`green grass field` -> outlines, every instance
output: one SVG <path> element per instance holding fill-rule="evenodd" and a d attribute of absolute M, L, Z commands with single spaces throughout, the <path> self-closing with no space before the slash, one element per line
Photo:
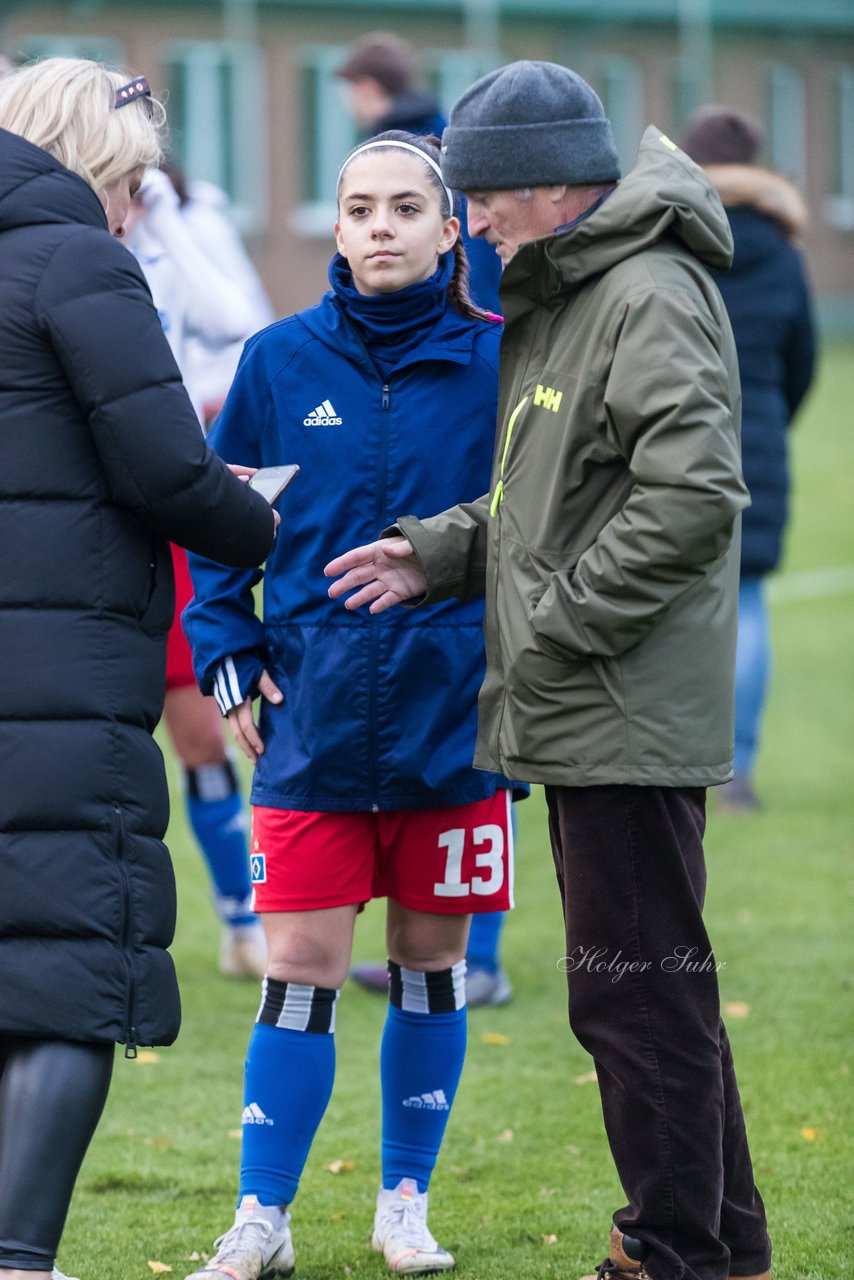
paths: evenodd
<path fill-rule="evenodd" d="M 841 1280 L 852 1267 L 850 1099 L 851 991 L 850 903 L 854 884 L 852 865 L 854 578 L 854 571 L 825 579 L 785 577 L 773 610 L 775 678 L 757 783 L 766 809 L 746 819 L 710 815 L 707 850 L 711 878 L 707 915 L 718 959 L 725 962 L 721 980 L 759 1184 L 766 1200 L 776 1251 L 775 1280 Z M 431 1223 L 442 1244 L 455 1252 L 463 1280 L 502 1280 L 524 1276 L 573 1280 L 604 1257 L 610 1214 L 623 1203 L 605 1140 L 590 1060 L 567 1031 L 564 979 L 557 966 L 564 949 L 541 795 L 523 805 L 517 862 L 517 907 L 505 931 L 505 958 L 516 994 L 509 1007 L 471 1013 L 468 1060 L 431 1196 Z M 163 1269 L 181 1278 L 231 1221 L 238 1165 L 242 1059 L 259 998 L 256 985 L 223 981 L 215 972 L 217 934 L 201 867 L 177 803 L 169 836 L 179 880 L 179 927 L 174 950 L 184 997 L 184 1028 L 176 1047 L 118 1063 L 107 1110 L 79 1180 L 59 1261 L 64 1270 L 85 1280 L 142 1280 Z M 378 1174 L 378 1048 L 385 1003 L 348 985 L 338 1009 L 338 1080 L 294 1207 L 298 1273 L 307 1280 L 380 1280 L 385 1268 L 368 1241 Z M 854 484 L 850 425 L 854 394 L 854 345 L 825 350 L 820 380 L 795 434 L 795 510 L 786 575 L 854 567 L 850 498 Z M 382 957 L 382 904 L 374 904 L 360 923 L 356 958 Z M 353 1166 L 335 1174 L 326 1167 L 339 1159 Z"/>

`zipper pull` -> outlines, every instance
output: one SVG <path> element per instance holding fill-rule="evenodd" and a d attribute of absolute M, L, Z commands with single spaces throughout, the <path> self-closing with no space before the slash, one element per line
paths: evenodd
<path fill-rule="evenodd" d="M 126 1060 L 135 1060 L 138 1056 L 136 1040 L 136 1028 L 132 1027 L 128 1029 L 128 1040 L 125 1046 L 125 1051 L 124 1056 Z"/>
<path fill-rule="evenodd" d="M 390 391 L 391 389 L 389 384 L 384 384 L 382 388 L 382 406 L 383 410 L 388 410 L 390 406 Z"/>

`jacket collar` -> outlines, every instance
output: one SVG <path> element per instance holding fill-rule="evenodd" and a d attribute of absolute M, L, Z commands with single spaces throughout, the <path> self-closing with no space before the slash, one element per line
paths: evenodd
<path fill-rule="evenodd" d="M 42 149 L 16 134 L 0 128 L 0 231 L 30 225 L 59 224 L 81 224 L 107 230 L 106 214 L 96 194 L 86 182 Z"/>
<path fill-rule="evenodd" d="M 481 323 L 462 316 L 452 306 L 447 306 L 427 338 L 416 348 L 402 357 L 396 368 L 401 369 L 425 361 L 440 361 L 462 365 L 470 364 L 473 353 L 475 334 L 482 328 Z M 376 369 L 364 345 L 332 291 L 325 294 L 318 305 L 299 314 L 299 319 L 312 334 L 337 354 L 362 367 L 376 377 Z"/>

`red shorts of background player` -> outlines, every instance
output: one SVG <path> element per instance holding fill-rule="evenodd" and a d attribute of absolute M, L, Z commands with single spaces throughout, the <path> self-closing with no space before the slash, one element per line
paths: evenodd
<path fill-rule="evenodd" d="M 172 558 L 175 582 L 176 609 L 167 639 L 167 653 L 166 686 L 167 690 L 196 684 L 192 661 L 191 651 L 181 624 L 181 612 L 193 596 L 193 587 L 188 567 L 186 550 L 171 543 Z"/>
<path fill-rule="evenodd" d="M 453 914 L 506 910 L 513 905 L 513 852 L 510 791 L 500 790 L 491 798 L 459 806 L 429 810 L 409 810 L 374 813 L 301 812 L 254 806 L 250 861 L 254 893 L 254 909 L 259 912 L 300 911 L 363 903 L 373 898 L 389 897 L 407 908 L 430 913 Z"/>

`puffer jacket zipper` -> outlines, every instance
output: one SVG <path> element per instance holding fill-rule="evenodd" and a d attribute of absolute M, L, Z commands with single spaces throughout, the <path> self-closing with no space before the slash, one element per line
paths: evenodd
<path fill-rule="evenodd" d="M 126 838 L 123 810 L 119 804 L 113 803 L 113 812 L 116 829 L 116 848 L 122 898 L 122 920 L 121 949 L 127 975 L 127 993 L 125 1023 L 123 1034 L 126 1058 L 136 1058 L 138 1032 L 135 1024 L 136 1010 L 136 976 L 133 963 L 131 946 L 132 928 L 132 898 L 130 882 L 126 859 Z"/>

